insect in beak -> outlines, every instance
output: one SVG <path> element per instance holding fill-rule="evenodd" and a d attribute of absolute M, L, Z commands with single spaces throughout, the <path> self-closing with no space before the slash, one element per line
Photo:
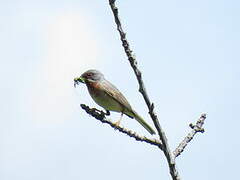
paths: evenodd
<path fill-rule="evenodd" d="M 74 78 L 74 86 L 75 88 L 77 84 L 78 85 L 80 83 L 85 83 L 85 78 L 81 77 L 76 77 L 78 78 Z"/>

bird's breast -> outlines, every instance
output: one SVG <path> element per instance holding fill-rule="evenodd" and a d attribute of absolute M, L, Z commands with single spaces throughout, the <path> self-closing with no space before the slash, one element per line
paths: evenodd
<path fill-rule="evenodd" d="M 101 93 L 100 86 L 98 82 L 87 82 L 86 84 L 89 92 L 91 96 L 99 96 Z"/>
<path fill-rule="evenodd" d="M 99 105 L 105 109 L 108 110 L 112 111 L 121 112 L 123 111 L 123 107 L 113 98 L 106 93 L 101 87 L 101 85 L 97 82 L 89 82 L 88 81 L 87 86 L 89 93 L 94 101 Z"/>

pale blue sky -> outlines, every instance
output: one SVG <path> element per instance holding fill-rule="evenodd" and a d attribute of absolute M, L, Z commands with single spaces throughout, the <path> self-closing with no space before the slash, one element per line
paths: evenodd
<path fill-rule="evenodd" d="M 121 46 L 111 12 L 107 1 L 63 0 L 42 1 L 22 0 L 0 1 L 0 79 L 1 83 L 0 124 L 0 180 L 43 180 L 116 179 L 170 179 L 166 161 L 162 153 L 156 148 L 133 140 L 96 121 L 79 108 L 80 103 L 98 107 L 91 99 L 83 85 L 73 88 L 73 78 L 90 68 L 98 69 L 125 94 L 131 105 L 151 124 L 143 99 L 137 91 L 138 85 Z M 118 2 L 121 18 L 132 48 L 137 58 L 150 97 L 154 102 L 162 125 L 168 137 L 170 146 L 173 150 L 189 131 L 188 124 L 195 121 L 204 112 L 208 114 L 205 126 L 206 133 L 197 136 L 177 160 L 178 169 L 183 180 L 218 179 L 236 179 L 238 171 L 240 145 L 239 140 L 239 128 L 240 87 L 239 83 L 240 71 L 240 22 L 240 2 L 235 0 L 169 1 L 125 1 Z M 135 130 L 141 134 L 148 135 L 135 121 L 125 117 L 121 125 Z M 119 118 L 119 114 L 113 113 L 111 117 L 114 121 Z"/>

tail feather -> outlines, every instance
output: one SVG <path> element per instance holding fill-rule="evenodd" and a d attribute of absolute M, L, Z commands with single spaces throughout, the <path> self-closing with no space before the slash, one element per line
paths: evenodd
<path fill-rule="evenodd" d="M 134 117 L 144 128 L 148 131 L 151 135 L 156 134 L 152 127 L 145 122 L 143 118 L 139 115 L 138 116 L 137 112 L 133 111 Z"/>

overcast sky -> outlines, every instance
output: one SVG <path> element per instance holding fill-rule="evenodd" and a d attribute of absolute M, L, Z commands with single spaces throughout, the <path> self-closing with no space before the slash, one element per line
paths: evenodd
<path fill-rule="evenodd" d="M 150 179 L 171 179 L 169 174 L 165 156 L 156 148 L 136 141 L 100 123 L 88 115 L 79 106 L 80 102 L 101 109 L 94 103 L 83 84 L 73 88 L 73 79 L 89 69 L 98 69 L 126 96 L 132 106 L 148 123 L 152 124 L 142 97 L 138 91 L 138 84 L 123 51 L 110 9 L 107 1 L 67 0 L 38 1 L 30 0 L 1 0 L 0 5 L 0 79 L 1 87 L 0 100 L 0 180 L 55 180 L 104 179 L 108 180 L 133 179 L 143 180 Z M 154 102 L 161 124 L 165 131 L 172 151 L 190 130 L 188 124 L 197 120 L 201 113 L 207 113 L 207 117 L 204 134 L 198 134 L 176 161 L 180 175 L 184 180 L 221 179 L 234 179 L 238 176 L 240 143 L 239 139 L 240 77 L 240 10 L 240 2 L 236 0 L 168 1 L 118 1 L 120 16 L 132 48 L 137 58 L 150 98 Z M 122 126 L 136 131 L 140 134 L 150 137 L 146 131 L 135 121 L 124 116 Z M 110 118 L 115 122 L 121 114 L 113 113 Z"/>

